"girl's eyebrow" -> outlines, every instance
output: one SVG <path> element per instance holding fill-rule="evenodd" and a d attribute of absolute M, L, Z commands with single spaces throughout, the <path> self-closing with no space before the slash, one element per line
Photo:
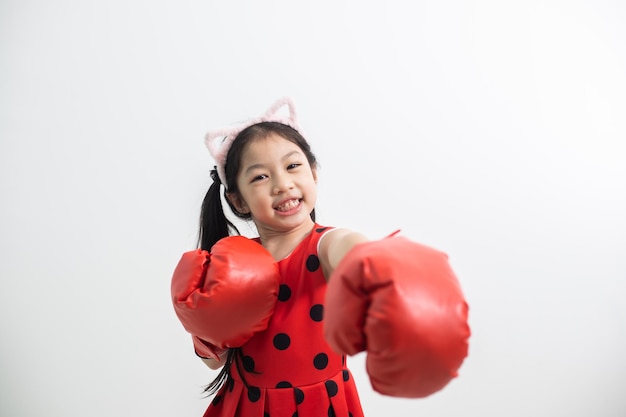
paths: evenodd
<path fill-rule="evenodd" d="M 255 169 L 262 168 L 266 165 L 262 163 L 256 163 L 247 167 L 244 172 L 246 174 Z M 281 160 L 283 161 L 288 159 L 294 155 L 301 155 L 301 152 L 297 151 L 298 150 L 293 150 L 282 157 Z"/>
<path fill-rule="evenodd" d="M 255 163 L 257 164 L 253 164 L 249 166 L 248 166 L 244 172 L 246 174 L 250 173 L 249 172 L 259 168 L 263 168 L 264 166 L 264 164 L 260 163 Z"/>
<path fill-rule="evenodd" d="M 298 150 L 293 150 L 282 157 L 282 160 L 285 160 L 289 158 L 294 155 L 301 155 L 301 152 L 297 151 Z"/>

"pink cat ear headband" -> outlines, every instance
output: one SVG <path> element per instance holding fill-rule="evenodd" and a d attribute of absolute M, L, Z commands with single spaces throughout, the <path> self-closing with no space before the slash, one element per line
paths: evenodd
<path fill-rule="evenodd" d="M 222 184 L 226 187 L 225 165 L 228 152 L 234 140 L 241 131 L 250 126 L 258 123 L 271 121 L 285 124 L 300 132 L 302 132 L 298 124 L 295 107 L 292 100 L 288 97 L 283 97 L 277 101 L 261 116 L 247 121 L 241 124 L 234 126 L 210 131 L 206 133 L 204 142 L 215 162 L 218 175 Z M 278 111 L 285 106 L 288 106 L 289 112 L 287 116 L 280 115 Z"/>

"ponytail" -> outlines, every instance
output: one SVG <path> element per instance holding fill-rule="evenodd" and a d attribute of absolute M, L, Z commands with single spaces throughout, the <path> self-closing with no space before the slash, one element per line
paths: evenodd
<path fill-rule="evenodd" d="M 239 232 L 235 225 L 227 218 L 224 212 L 220 193 L 221 183 L 216 169 L 211 169 L 211 176 L 213 181 L 206 194 L 202 203 L 199 226 L 198 248 L 209 251 L 218 240 L 230 235 L 230 231 L 233 230 L 239 235 Z"/>
<path fill-rule="evenodd" d="M 237 228 L 226 216 L 223 210 L 223 206 L 220 191 L 222 185 L 216 169 L 211 169 L 211 177 L 213 181 L 206 194 L 202 203 L 199 226 L 198 248 L 205 250 L 210 251 L 213 245 L 222 238 L 229 236 L 231 230 L 238 234 L 240 234 Z M 236 361 L 238 373 L 242 374 L 239 364 L 241 361 L 236 355 L 242 356 L 241 350 L 230 348 L 228 352 L 225 364 L 220 371 L 216 378 L 205 387 L 204 392 L 209 396 L 215 394 L 230 378 L 230 372 L 232 363 Z"/>

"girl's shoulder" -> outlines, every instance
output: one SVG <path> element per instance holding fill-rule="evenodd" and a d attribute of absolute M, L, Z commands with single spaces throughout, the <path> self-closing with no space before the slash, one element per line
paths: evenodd
<path fill-rule="evenodd" d="M 321 252 L 326 245 L 326 242 L 332 241 L 334 239 L 334 235 L 340 235 L 344 233 L 346 229 L 322 225 L 315 223 L 311 231 L 297 246 L 292 252 L 292 254 L 300 253 L 313 254 L 319 256 Z"/>
<path fill-rule="evenodd" d="M 312 239 L 316 241 L 317 248 L 316 252 L 319 254 L 321 250 L 325 250 L 334 243 L 348 236 L 358 234 L 350 229 L 342 227 L 328 226 L 320 225 L 316 223 L 311 235 Z"/>
<path fill-rule="evenodd" d="M 356 245 L 368 241 L 367 237 L 360 233 L 347 228 L 334 228 L 328 231 L 318 243 L 317 252 L 322 266 L 327 277 L 328 277 L 346 254 Z"/>
<path fill-rule="evenodd" d="M 309 248 L 309 250 L 313 250 L 317 254 L 319 253 L 320 245 L 326 238 L 334 233 L 338 229 L 332 226 L 328 226 L 322 225 L 315 223 L 310 233 L 306 239 L 301 243 Z"/>

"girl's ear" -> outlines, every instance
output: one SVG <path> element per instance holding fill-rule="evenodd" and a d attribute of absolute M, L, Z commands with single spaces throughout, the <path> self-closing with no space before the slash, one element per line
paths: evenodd
<path fill-rule="evenodd" d="M 242 214 L 246 214 L 250 213 L 250 211 L 246 203 L 245 202 L 238 193 L 226 193 L 226 196 L 230 202 L 237 211 L 238 212 Z"/>
<path fill-rule="evenodd" d="M 313 165 L 311 168 L 312 173 L 313 177 L 314 180 L 317 185 L 318 180 L 317 171 L 316 165 Z"/>

